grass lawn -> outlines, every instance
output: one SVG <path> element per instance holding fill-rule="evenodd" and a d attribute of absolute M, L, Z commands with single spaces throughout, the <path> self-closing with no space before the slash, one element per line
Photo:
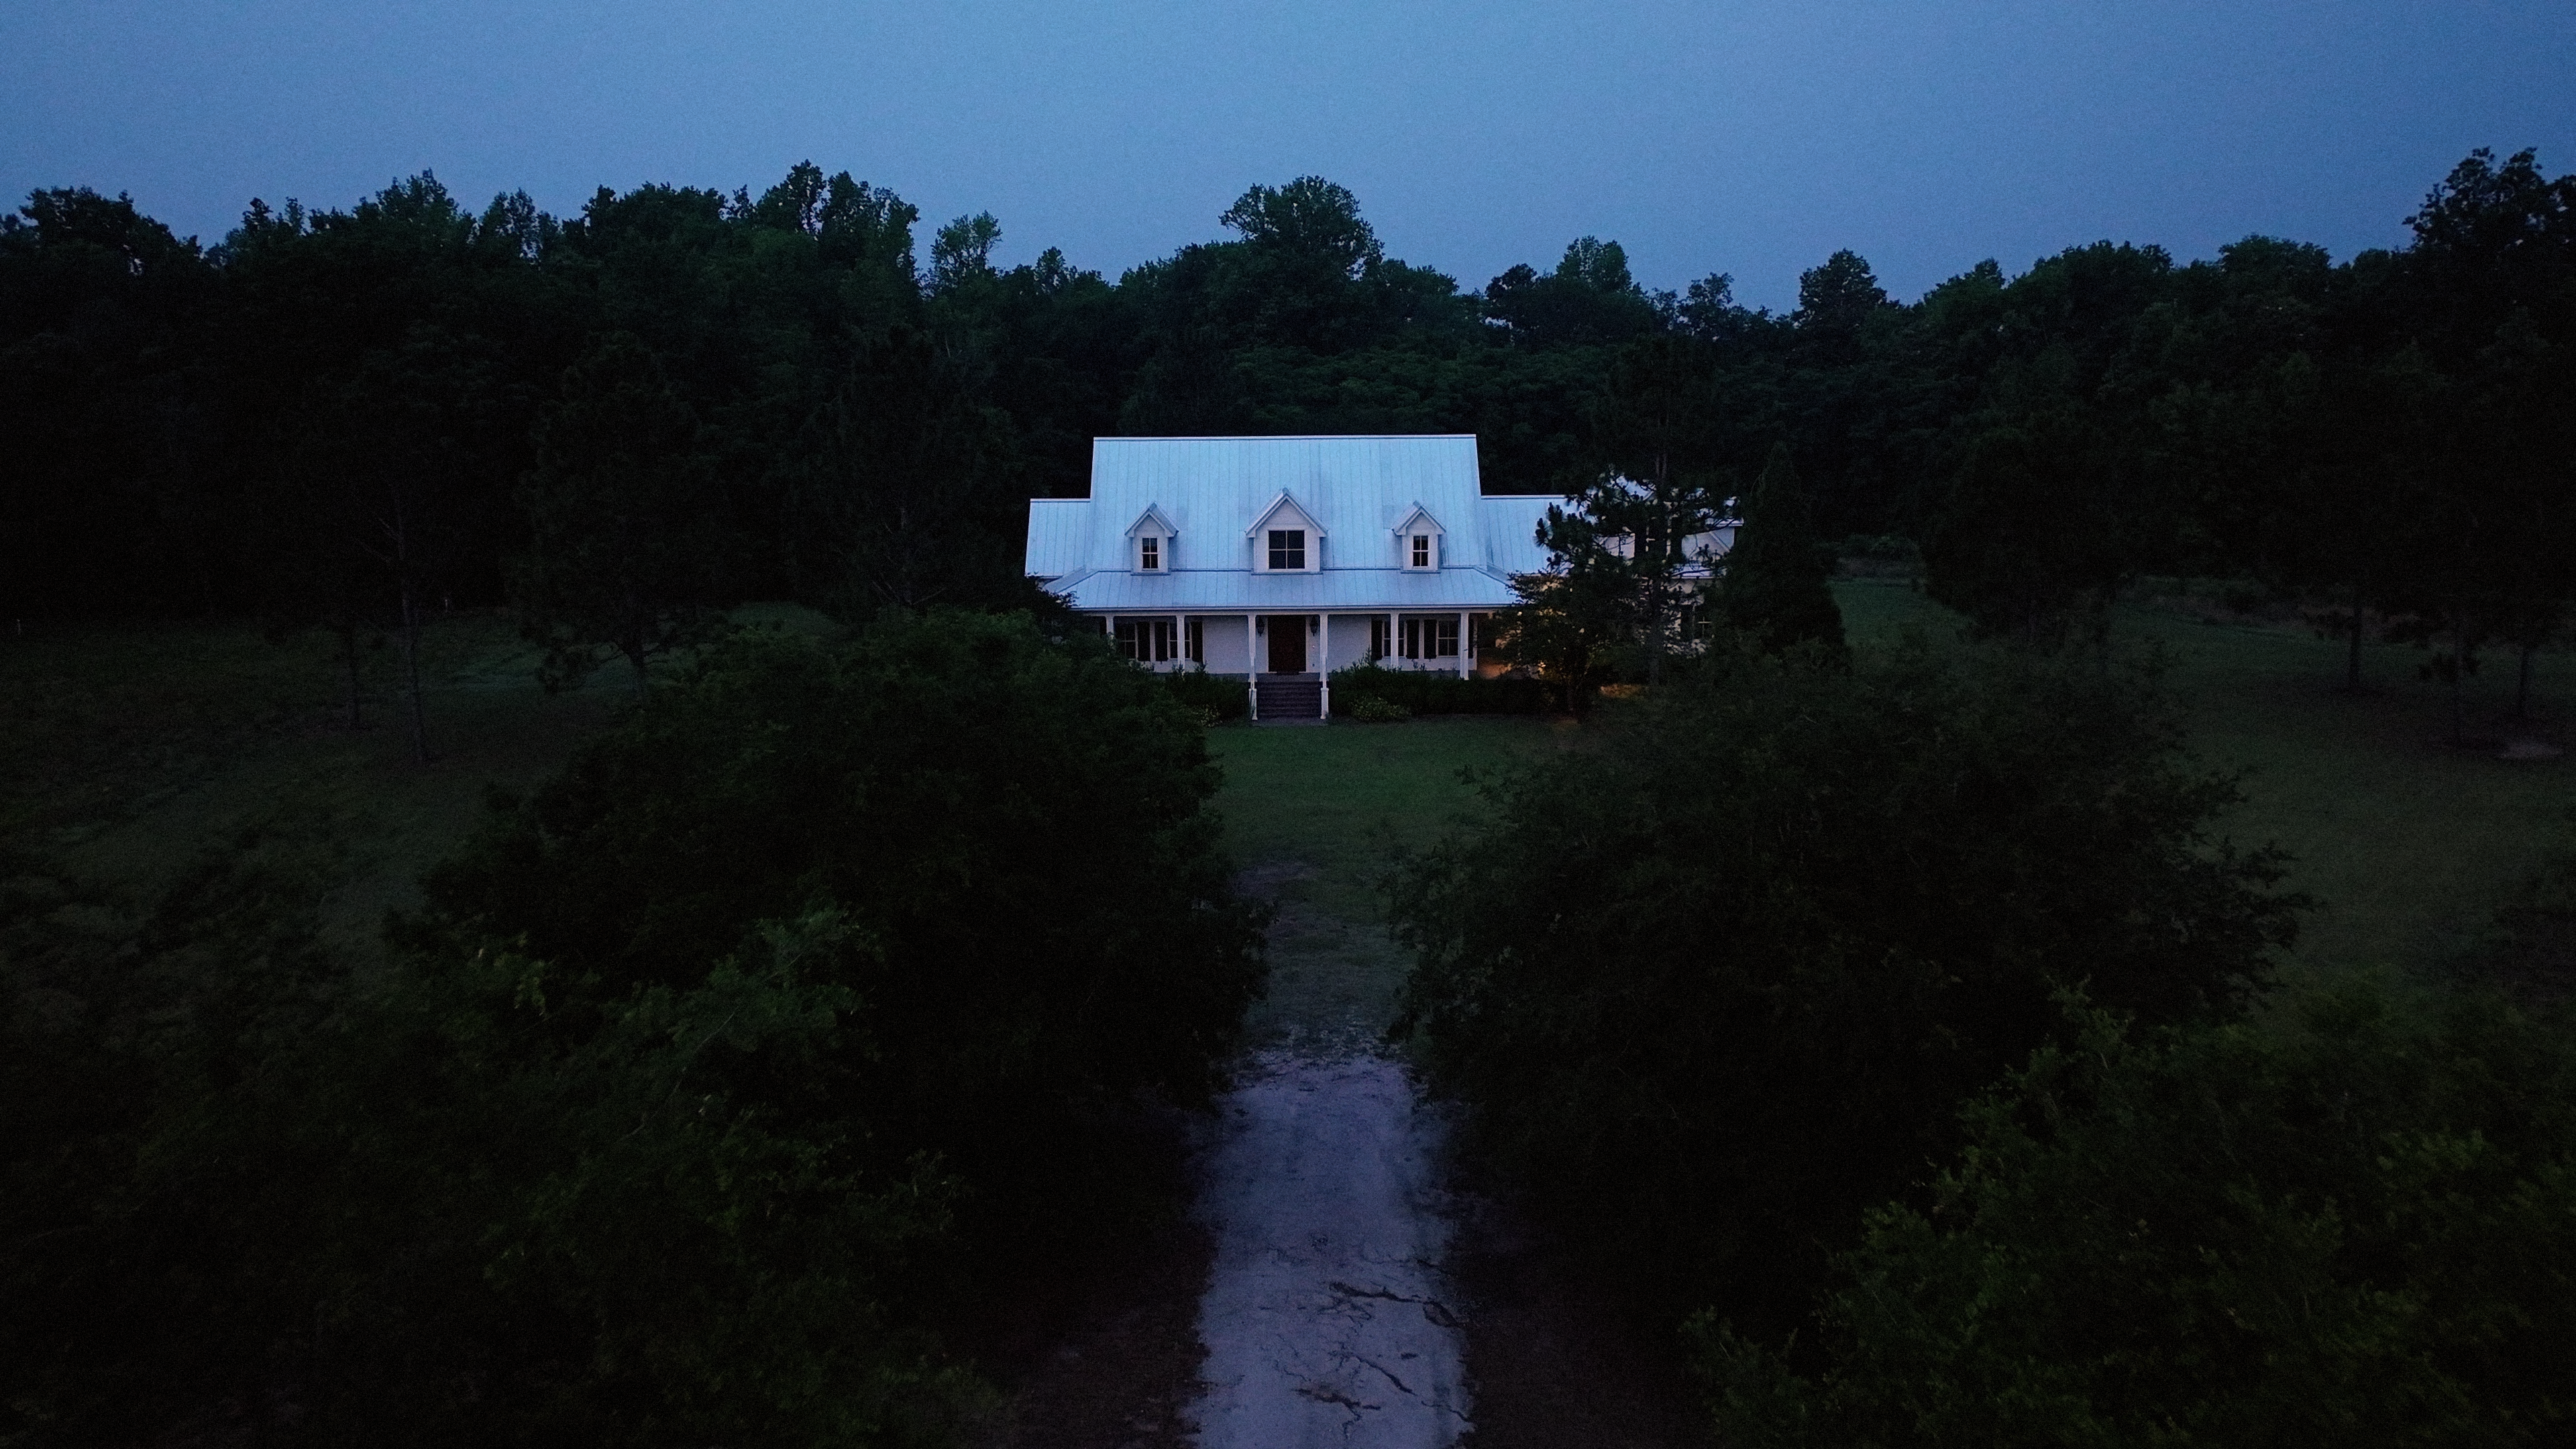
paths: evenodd
<path fill-rule="evenodd" d="M 145 900 L 211 853 L 261 852 L 324 885 L 322 930 L 332 943 L 372 957 L 386 910 L 416 903 L 418 875 L 458 845 L 480 820 L 489 788 L 526 791 L 558 770 L 581 739 L 608 723 L 628 698 L 626 665 L 612 662 L 581 688 L 548 695 L 536 682 L 537 655 L 500 612 L 441 617 L 423 631 L 424 712 L 432 761 L 426 769 L 413 765 L 400 703 L 398 654 L 389 641 L 365 652 L 362 729 L 349 730 L 336 641 L 315 632 L 275 641 L 242 624 L 97 625 L 0 637 L 0 840 Z M 792 605 L 761 604 L 733 611 L 737 624 L 812 632 L 832 627 L 819 615 Z"/>
<path fill-rule="evenodd" d="M 1528 718 L 1451 717 L 1382 725 L 1336 723 L 1320 728 L 1223 727 L 1210 732 L 1210 747 L 1227 772 L 1218 807 L 1225 818 L 1229 847 L 1250 888 L 1276 900 L 1282 914 L 1271 935 L 1272 984 L 1268 998 L 1255 1006 L 1250 1024 L 1256 1040 L 1373 1035 L 1388 1023 L 1407 962 L 1386 936 L 1378 882 L 1395 850 L 1428 844 L 1454 821 L 1476 811 L 1480 799 L 1460 774 L 1546 751 L 1569 726 Z"/>
<path fill-rule="evenodd" d="M 480 818 L 487 787 L 528 788 L 560 766 L 578 739 L 610 720 L 622 693 L 607 673 L 586 689 L 548 697 L 533 680 L 534 657 L 498 616 L 461 615 L 435 623 L 424 636 L 425 712 L 433 761 L 426 770 L 413 766 L 397 702 L 395 652 L 388 646 L 367 655 L 363 729 L 349 730 L 333 641 L 314 634 L 275 643 L 240 625 L 93 626 L 6 640 L 0 659 L 0 839 L 146 899 L 210 853 L 263 852 L 320 882 L 325 936 L 364 959 L 373 954 L 385 909 L 414 902 L 418 874 L 456 845 Z"/>
<path fill-rule="evenodd" d="M 2501 759 L 2497 751 L 2450 748 L 2446 690 L 2417 677 L 2424 653 L 2399 644 L 2365 646 L 2365 694 L 2342 692 L 2344 645 L 2294 627 L 2213 623 L 2143 606 L 2123 606 L 2113 620 L 2119 638 L 2160 643 L 2174 660 L 2169 680 L 2187 704 L 2194 748 L 2210 764 L 2239 775 L 2247 802 L 2222 822 L 2222 830 L 2243 842 L 2277 842 L 2296 857 L 2288 884 L 2317 898 L 2320 908 L 2306 920 L 2298 956 L 2316 966 L 2435 965 L 2485 922 L 2505 892 L 2570 840 L 2566 814 L 2576 799 L 2576 770 L 2566 758 Z M 2500 659 L 2467 690 L 2472 734 L 2564 745 L 2567 721 L 2576 717 L 2576 658 L 2547 652 L 2536 661 L 2531 723 L 2511 722 L 2512 660 Z M 1955 617 L 1902 584 L 1852 581 L 1836 586 L 1852 638 L 1886 640 L 1913 626 L 1942 637 L 1956 627 Z"/>

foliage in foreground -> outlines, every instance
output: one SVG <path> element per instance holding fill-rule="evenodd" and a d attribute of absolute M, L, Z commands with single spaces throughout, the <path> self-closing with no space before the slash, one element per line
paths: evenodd
<path fill-rule="evenodd" d="M 2085 1012 L 2076 1042 L 2046 1048 L 1967 1113 L 1969 1145 L 1938 1177 L 1929 1208 L 1880 1208 L 1823 1302 L 1821 1367 L 1805 1376 L 1725 1328 L 1708 1329 L 1702 1343 L 1726 1443 L 1746 1445 L 2499 1445 L 2563 1443 L 2576 1426 L 2576 1055 L 2565 1014 L 2530 1016 L 2479 992 L 2427 1006 L 2364 981 L 2298 994 L 2265 1020 L 2127 1035 L 2108 1013 Z"/>
<path fill-rule="evenodd" d="M 1593 748 L 1555 756 L 1491 787 L 1492 821 L 1412 861 L 1391 882 L 1396 929 L 1417 954 L 1399 1028 L 1416 1037 L 1438 1085 L 1473 1105 L 1469 1142 L 1657 1308 L 1678 1313 L 1717 1301 L 1750 1326 L 1785 1329 L 1802 1314 L 1833 1250 L 1953 1141 L 1957 1107 L 2058 1029 L 2054 994 L 2078 974 L 2096 999 L 2154 1022 L 2183 1019 L 2229 997 L 2290 927 L 2271 858 L 2212 843 L 2203 832 L 2234 791 L 2182 761 L 2175 714 L 2142 668 L 1916 645 L 1835 670 L 1804 656 L 1715 653 L 1701 673 L 1612 718 Z"/>
<path fill-rule="evenodd" d="M 942 1440 L 974 1386 L 938 1353 L 935 1311 L 982 1271 L 1092 1231 L 1137 1192 L 1112 1144 L 1125 1103 L 1201 1096 L 1258 980 L 1257 913 L 1231 900 L 1202 805 L 1216 784 L 1195 725 L 1148 679 L 1093 645 L 1051 646 L 1026 622 L 967 616 L 889 621 L 846 644 L 753 635 L 712 651 L 439 873 L 390 980 L 358 981 L 316 941 L 317 871 L 251 839 L 139 919 L 29 860 L 0 870 L 0 1031 L 0 1445 L 148 1442 L 184 1436 L 290 1443 L 886 1444 Z"/>

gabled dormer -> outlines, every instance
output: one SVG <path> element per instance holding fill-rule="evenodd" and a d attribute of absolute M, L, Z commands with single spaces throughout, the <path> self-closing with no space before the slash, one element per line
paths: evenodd
<path fill-rule="evenodd" d="M 1322 527 L 1283 490 L 1255 519 L 1244 535 L 1251 546 L 1255 572 L 1278 572 L 1307 573 L 1319 572 L 1324 533 Z"/>
<path fill-rule="evenodd" d="M 1441 547 L 1445 531 L 1424 506 L 1417 501 L 1394 529 L 1401 567 L 1408 571 L 1437 571 L 1441 566 Z"/>
<path fill-rule="evenodd" d="M 1156 505 L 1150 505 L 1126 531 L 1128 568 L 1131 572 L 1143 574 L 1164 574 L 1174 568 L 1173 556 L 1177 539 L 1177 529 Z"/>

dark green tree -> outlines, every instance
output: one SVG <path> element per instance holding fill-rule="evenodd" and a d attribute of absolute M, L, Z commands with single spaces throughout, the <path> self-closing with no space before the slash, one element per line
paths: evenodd
<path fill-rule="evenodd" d="M 2576 1061 L 2561 1013 L 2529 1015 L 2488 999 L 2410 1000 L 2365 980 L 2297 993 L 2262 1021 L 2166 1033 L 2124 1031 L 2109 1013 L 2081 1013 L 2068 1043 L 2044 1048 L 1966 1114 L 1970 1145 L 1941 1169 L 1927 1202 L 1881 1207 L 1840 1265 L 1794 1371 L 1772 1352 L 1720 1330 L 1705 1339 L 1723 1441 L 1751 1446 L 2138 1443 L 2232 1446 L 2339 1441 L 2418 1445 L 2537 1445 L 2563 1442 L 2576 1424 L 2576 1366 L 2563 1350 L 2576 1325 Z"/>
<path fill-rule="evenodd" d="M 2133 561 L 2124 550 L 2115 502 L 2093 466 L 2096 414 L 2083 404 L 2061 403 L 1982 430 L 1969 445 L 1923 548 L 1926 591 L 1993 635 L 2038 645 L 2060 643 L 2072 633 L 2097 633 L 2101 615 Z"/>
<path fill-rule="evenodd" d="M 531 541 L 517 572 L 515 589 L 524 632 L 546 650 L 543 671 L 549 687 L 579 682 L 607 656 L 626 660 L 638 695 L 646 689 L 652 660 L 705 637 L 724 598 L 729 520 L 711 484 L 694 411 L 674 391 L 655 357 L 631 334 L 607 336 L 563 377 L 561 396 L 538 423 L 537 461 L 522 490 Z"/>
<path fill-rule="evenodd" d="M 1007 605 L 1020 599 L 1024 510 L 1009 417 L 983 400 L 958 356 L 941 356 L 926 335 L 899 327 L 863 352 L 806 426 L 804 454 L 789 499 L 803 567 L 802 593 L 846 618 L 863 619 L 886 607 L 917 609 L 937 604 Z"/>
<path fill-rule="evenodd" d="M 1563 528 L 1552 510 L 1547 543 L 1553 556 L 1568 557 L 1582 548 L 1607 554 L 1592 561 L 1591 569 L 1605 577 L 1624 574 L 1628 589 L 1629 648 L 1642 658 L 1646 683 L 1660 682 L 1686 604 L 1685 574 L 1702 562 L 1687 556 L 1692 541 L 1713 528 L 1723 508 L 1715 463 L 1719 406 L 1705 349 L 1687 337 L 1659 336 L 1632 341 L 1615 355 L 1590 410 L 1590 451 L 1598 472 L 1576 500 L 1586 522 L 1580 529 Z"/>
<path fill-rule="evenodd" d="M 2168 1023 L 2223 1004 L 2288 932 L 2287 905 L 2267 890 L 2276 868 L 2207 834 L 2233 789 L 2184 763 L 2178 711 L 2137 670 L 2001 648 L 1862 654 L 1848 671 L 1727 646 L 1719 640 L 1705 666 L 1656 690 L 1598 741 L 1495 783 L 1491 820 L 1412 860 L 1389 889 L 1397 933 L 1415 953 L 1401 1022 L 1439 1084 L 1471 1107 L 1466 1143 L 1650 1310 L 1678 1314 L 1713 1303 L 1765 1333 L 1786 1333 L 1802 1318 L 1831 1252 L 1953 1140 L 1956 1108 L 2060 1028 L 2056 992 L 2073 984 L 2141 1019 Z"/>
<path fill-rule="evenodd" d="M 1842 658 L 1847 652 L 1841 616 L 1828 585 L 1834 565 L 1831 549 L 1814 538 L 1811 512 L 1785 444 L 1777 444 L 1744 504 L 1733 546 L 1720 562 L 1714 610 L 1728 624 L 1773 653 L 1811 644 L 1828 657 Z"/>

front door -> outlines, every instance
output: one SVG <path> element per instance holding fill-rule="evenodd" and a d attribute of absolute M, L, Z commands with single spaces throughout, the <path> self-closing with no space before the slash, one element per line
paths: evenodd
<path fill-rule="evenodd" d="M 1268 641 L 1268 671 L 1277 674 L 1296 674 L 1306 672 L 1307 619 L 1303 616 L 1270 616 L 1267 621 L 1266 633 Z"/>

